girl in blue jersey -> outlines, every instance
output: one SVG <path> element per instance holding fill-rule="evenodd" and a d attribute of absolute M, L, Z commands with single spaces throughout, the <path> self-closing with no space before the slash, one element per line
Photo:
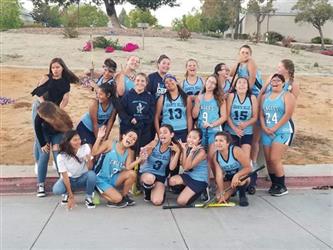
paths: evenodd
<path fill-rule="evenodd" d="M 134 81 L 136 73 L 136 71 L 140 65 L 140 60 L 138 56 L 130 56 L 127 60 L 126 66 L 124 70 L 118 74 L 117 74 L 115 78 L 117 87 L 117 93 L 119 97 L 124 96 L 130 89 L 134 88 Z"/>
<path fill-rule="evenodd" d="M 166 94 L 160 96 L 157 102 L 156 107 L 156 111 L 154 121 L 156 131 L 159 131 L 160 124 L 170 124 L 174 129 L 175 139 L 185 142 L 187 137 L 188 132 L 191 131 L 193 124 L 192 116 L 190 107 L 192 106 L 191 101 L 180 87 L 177 82 L 176 77 L 170 74 L 166 74 L 164 78 L 165 85 L 167 90 Z M 179 173 L 179 165 L 174 170 L 170 171 L 171 176 Z"/>
<path fill-rule="evenodd" d="M 192 113 L 194 119 L 198 118 L 197 126 L 201 131 L 203 135 L 203 139 L 201 143 L 208 151 L 208 160 L 209 166 L 212 166 L 212 156 L 214 149 L 214 145 L 215 135 L 217 131 L 222 131 L 222 124 L 227 120 L 226 103 L 223 99 L 222 94 L 219 87 L 217 82 L 218 80 L 216 75 L 211 75 L 206 80 L 204 88 L 202 92 L 195 100 L 195 104 Z M 215 170 L 212 168 L 213 172 Z"/>
<path fill-rule="evenodd" d="M 240 178 L 246 175 L 251 172 L 250 158 L 244 153 L 242 149 L 232 144 L 232 138 L 228 133 L 224 132 L 218 132 L 215 136 L 215 142 L 216 152 L 213 159 L 215 168 L 216 176 L 215 175 L 217 187 L 216 197 L 219 203 L 227 201 L 234 192 L 238 189 L 239 193 L 239 206 L 249 206 L 248 200 L 246 196 L 246 187 L 249 182 L 248 179 L 243 182 L 240 182 Z M 232 189 L 223 195 L 220 194 L 231 185 Z"/>
<path fill-rule="evenodd" d="M 260 121 L 263 132 L 262 133 L 262 141 L 269 174 L 272 182 L 272 185 L 269 191 L 273 196 L 281 196 L 287 194 L 288 191 L 285 185 L 285 177 L 282 162 L 282 158 L 286 151 L 291 141 L 292 137 L 293 128 L 290 122 L 290 119 L 293 113 L 295 106 L 295 96 L 289 92 L 284 90 L 283 87 L 285 80 L 284 76 L 279 74 L 274 74 L 269 84 L 272 86 L 272 91 L 262 96 L 260 103 L 261 103 L 260 114 Z"/>
<path fill-rule="evenodd" d="M 167 90 L 166 91 L 165 85 L 163 79 L 170 69 L 170 67 L 171 61 L 169 57 L 163 54 L 162 56 L 161 54 L 157 61 L 157 71 L 148 75 L 148 79 L 149 79 L 147 87 L 147 91 L 151 93 L 156 99 L 157 100 L 161 95 L 165 94 Z"/>
<path fill-rule="evenodd" d="M 197 74 L 198 62 L 194 59 L 189 59 L 186 63 L 186 69 L 185 78 L 182 83 L 182 88 L 191 100 L 193 102 L 194 102 L 196 95 L 197 97 L 202 90 L 203 88 L 203 81 L 201 77 L 197 76 Z"/>
<path fill-rule="evenodd" d="M 169 186 L 186 186 L 181 192 L 177 199 L 177 203 L 181 206 L 185 206 L 190 204 L 194 201 L 200 196 L 202 192 L 206 190 L 208 183 L 208 164 L 206 159 L 207 155 L 204 149 L 201 144 L 202 136 L 201 130 L 197 129 L 194 129 L 188 134 L 186 143 L 180 142 L 182 150 L 182 166 L 184 170 L 183 174 L 172 176 L 169 180 Z"/>
<path fill-rule="evenodd" d="M 172 125 L 174 129 L 175 137 L 178 140 L 186 141 L 187 133 L 191 131 L 193 122 L 191 112 L 191 101 L 178 84 L 176 77 L 170 74 L 166 74 L 164 78 L 165 85 L 167 90 L 166 94 L 160 96 L 157 102 L 156 106 L 156 110 L 154 122 L 156 131 L 159 131 L 160 124 L 168 124 Z"/>
<path fill-rule="evenodd" d="M 80 122 L 77 127 L 77 130 L 83 143 L 86 143 L 90 145 L 90 148 L 95 143 L 99 127 L 106 125 L 106 140 L 113 126 L 117 112 L 115 107 L 117 102 L 115 85 L 111 85 L 107 83 L 104 83 L 98 87 L 97 92 L 97 100 L 93 100 L 89 108 L 89 112 L 82 117 Z"/>
<path fill-rule="evenodd" d="M 147 160 L 140 166 L 141 180 L 144 190 L 144 201 L 151 201 L 155 205 L 160 205 L 164 202 L 165 188 L 165 184 L 167 169 L 168 168 L 171 170 L 175 169 L 178 163 L 179 157 L 181 152 L 177 142 L 174 138 L 174 134 L 173 129 L 171 125 L 164 124 L 160 127 L 159 134 L 159 138 L 154 140 L 142 149 L 147 155 Z"/>
<path fill-rule="evenodd" d="M 249 84 L 248 79 L 240 77 L 236 81 L 234 87 L 228 97 L 227 102 L 227 110 L 228 122 L 226 127 L 226 131 L 230 133 L 235 145 L 241 147 L 245 153 L 247 157 L 251 158 L 250 157 L 251 148 L 253 133 L 253 124 L 255 124 L 258 118 L 258 106 L 256 98 L 251 92 Z"/>
<path fill-rule="evenodd" d="M 107 206 L 112 207 L 124 207 L 128 205 L 134 205 L 135 203 L 128 195 L 129 191 L 136 179 L 136 172 L 133 170 L 134 166 L 142 162 L 142 158 L 138 157 L 135 161 L 134 151 L 129 148 L 134 146 L 138 138 L 136 131 L 128 131 L 122 135 L 122 140 L 118 142 L 110 140 L 101 142 L 105 135 L 105 125 L 99 129 L 99 130 L 97 139 L 92 149 L 92 155 L 95 156 L 104 153 L 105 155 L 101 168 L 97 175 L 96 186 L 104 198 L 108 201 Z"/>
<path fill-rule="evenodd" d="M 139 148 L 144 146 L 150 142 L 155 136 L 150 134 L 153 126 L 155 111 L 155 99 L 149 92 L 145 90 L 148 80 L 144 73 L 138 73 L 135 78 L 135 85 L 133 89 L 129 90 L 121 100 L 122 108 L 126 116 L 120 116 L 121 120 L 120 125 L 120 133 L 123 134 L 126 130 L 134 129 L 138 134 L 140 138 L 138 145 Z"/>
<path fill-rule="evenodd" d="M 228 72 L 228 68 L 226 64 L 224 63 L 220 63 L 216 65 L 214 69 L 214 74 L 218 76 L 218 85 L 221 91 L 225 94 L 229 93 L 229 92 L 231 88 L 231 82 L 229 78 Z"/>

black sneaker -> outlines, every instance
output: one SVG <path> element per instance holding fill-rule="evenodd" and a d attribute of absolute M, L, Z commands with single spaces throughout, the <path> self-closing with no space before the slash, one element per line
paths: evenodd
<path fill-rule="evenodd" d="M 89 209 L 94 208 L 96 207 L 91 198 L 89 197 L 88 199 L 88 196 L 85 200 L 86 207 Z"/>
<path fill-rule="evenodd" d="M 200 197 L 201 201 L 204 202 L 208 202 L 210 199 L 209 187 L 207 187 L 202 193 Z"/>
<path fill-rule="evenodd" d="M 128 206 L 132 206 L 136 204 L 134 200 L 132 199 L 127 195 L 124 197 L 124 199 L 127 203 Z"/>
<path fill-rule="evenodd" d="M 123 208 L 127 206 L 128 204 L 124 199 L 124 197 L 120 202 L 116 203 L 109 201 L 107 203 L 107 207 L 116 208 Z"/>
<path fill-rule="evenodd" d="M 248 200 L 246 196 L 243 196 L 239 198 L 239 205 L 243 207 L 245 207 L 249 205 L 249 204 Z"/>
<path fill-rule="evenodd" d="M 151 190 L 146 189 L 145 188 L 143 192 L 144 196 L 144 201 L 146 202 L 150 202 L 151 200 Z"/>
<path fill-rule="evenodd" d="M 279 196 L 277 197 L 282 196 L 288 194 L 288 191 L 286 187 L 284 186 L 276 186 L 276 187 L 272 189 L 271 194 L 273 196 Z"/>
<path fill-rule="evenodd" d="M 62 196 L 61 205 L 67 205 L 68 201 L 68 195 L 67 194 L 63 194 Z"/>
<path fill-rule="evenodd" d="M 45 197 L 46 195 L 45 190 L 44 183 L 39 183 L 37 186 L 37 197 Z"/>

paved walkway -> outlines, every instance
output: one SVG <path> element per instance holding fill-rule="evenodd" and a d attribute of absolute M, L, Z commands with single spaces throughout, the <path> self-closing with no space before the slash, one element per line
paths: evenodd
<path fill-rule="evenodd" d="M 1 244 L 0 249 L 165 249 L 272 249 L 333 249 L 333 190 L 289 190 L 289 195 L 282 197 L 271 197 L 264 191 L 260 191 L 254 196 L 250 196 L 250 206 L 245 208 L 237 206 L 232 208 L 202 208 L 167 210 L 144 203 L 141 196 L 136 198 L 137 206 L 120 209 L 107 208 L 104 202 L 95 209 L 87 210 L 83 203 L 83 195 L 76 195 L 77 206 L 72 211 L 68 211 L 59 204 L 60 197 L 50 196 L 43 198 L 36 198 L 34 194 L 1 196 Z M 168 203 L 174 203 L 174 198 L 168 194 Z"/>

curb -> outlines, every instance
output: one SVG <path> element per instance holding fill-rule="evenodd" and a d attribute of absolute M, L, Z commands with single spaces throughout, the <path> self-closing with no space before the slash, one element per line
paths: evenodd
<path fill-rule="evenodd" d="M 26 193 L 36 192 L 36 177 L 6 177 L 0 179 L 0 193 L 3 194 Z M 286 177 L 286 184 L 288 188 L 311 188 L 325 186 L 333 186 L 333 176 L 306 176 L 302 177 Z M 266 177 L 258 177 L 257 184 L 257 189 L 268 189 L 272 183 Z M 46 181 L 46 185 L 45 187 L 47 192 L 52 192 L 52 187 L 59 177 L 47 177 Z"/>

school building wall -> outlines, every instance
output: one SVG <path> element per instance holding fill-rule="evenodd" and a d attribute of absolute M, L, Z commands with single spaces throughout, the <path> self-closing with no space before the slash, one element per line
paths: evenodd
<path fill-rule="evenodd" d="M 318 30 L 313 27 L 310 23 L 294 23 L 295 15 L 291 14 L 276 13 L 274 16 L 265 17 L 265 20 L 261 24 L 261 35 L 268 31 L 274 31 L 279 33 L 285 36 L 289 36 L 293 37 L 296 41 L 301 42 L 309 42 L 314 37 L 319 36 Z M 242 24 L 241 33 L 251 35 L 256 32 L 256 21 L 254 15 L 247 14 L 244 18 Z M 325 38 L 333 39 L 333 22 L 328 20 L 323 27 L 323 33 Z"/>

